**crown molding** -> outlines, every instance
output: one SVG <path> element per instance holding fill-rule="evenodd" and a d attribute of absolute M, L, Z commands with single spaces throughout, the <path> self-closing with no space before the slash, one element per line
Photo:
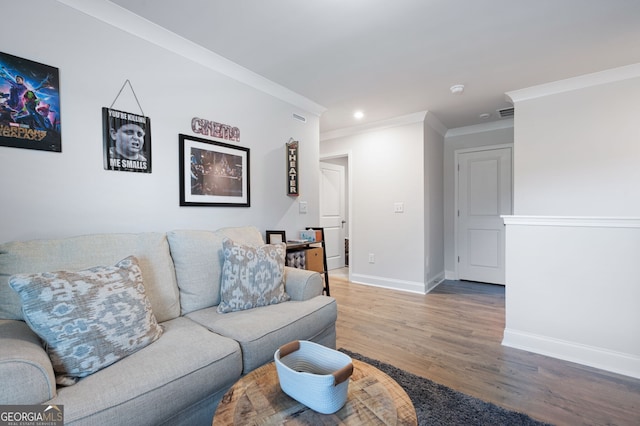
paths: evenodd
<path fill-rule="evenodd" d="M 514 118 L 509 118 L 480 124 L 454 128 L 447 130 L 445 137 L 447 138 L 466 135 L 498 130 L 503 129 L 514 128 Z"/>
<path fill-rule="evenodd" d="M 427 112 L 425 122 L 433 129 L 439 134 L 444 137 L 445 137 L 448 130 L 446 126 L 432 113 L 428 111 Z"/>
<path fill-rule="evenodd" d="M 382 130 L 388 128 L 417 123 L 425 121 L 428 111 L 423 111 L 396 117 L 389 119 L 367 123 L 360 125 L 350 127 L 326 132 L 320 134 L 320 141 L 334 139 L 372 131 Z"/>
<path fill-rule="evenodd" d="M 638 63 L 575 77 L 508 92 L 505 95 L 512 103 L 551 95 L 590 87 L 640 77 L 640 63 Z"/>
<path fill-rule="evenodd" d="M 57 0 L 58 2 L 119 29 L 170 51 L 253 88 L 318 116 L 325 112 L 326 108 L 295 92 L 269 80 L 207 49 L 137 15 L 120 6 L 105 0 Z"/>

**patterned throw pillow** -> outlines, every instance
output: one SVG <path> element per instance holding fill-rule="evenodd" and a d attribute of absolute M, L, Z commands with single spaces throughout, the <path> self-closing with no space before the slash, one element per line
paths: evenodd
<path fill-rule="evenodd" d="M 284 289 L 284 270 L 286 250 L 286 243 L 270 245 L 268 244 L 256 247 L 238 244 L 234 243 L 231 239 L 225 238 L 223 242 L 223 251 L 224 261 L 222 271 L 221 294 L 221 301 L 217 308 L 218 313 L 225 313 L 285 302 L 291 299 Z"/>
<path fill-rule="evenodd" d="M 163 330 L 156 320 L 145 292 L 141 271 L 135 256 L 129 256 L 113 266 L 92 268 L 76 272 L 65 271 L 14 275 L 9 279 L 9 284 L 21 297 L 25 321 L 45 343 L 47 352 L 51 359 L 58 384 L 69 385 L 133 353 L 158 339 Z"/>

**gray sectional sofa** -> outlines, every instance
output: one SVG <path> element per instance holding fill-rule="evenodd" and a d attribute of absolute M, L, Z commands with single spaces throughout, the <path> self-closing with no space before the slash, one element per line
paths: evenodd
<path fill-rule="evenodd" d="M 210 425 L 216 406 L 229 387 L 243 375 L 270 361 L 279 346 L 293 340 L 309 340 L 335 349 L 337 308 L 333 298 L 322 295 L 322 280 L 318 273 L 285 267 L 285 289 L 290 301 L 222 314 L 215 309 L 220 302 L 221 269 L 223 264 L 222 242 L 225 237 L 247 245 L 264 245 L 260 232 L 252 226 L 210 231 L 178 230 L 165 233 L 109 234 L 90 235 L 54 240 L 38 240 L 0 244 L 0 404 L 34 404 L 63 405 L 65 425 Z M 99 265 L 112 265 L 131 254 L 137 258 L 144 282 L 144 290 L 163 334 L 154 342 L 69 386 L 58 386 L 50 358 L 44 348 L 41 340 L 24 320 L 20 298 L 7 282 L 13 274 L 68 270 L 80 270 Z"/>

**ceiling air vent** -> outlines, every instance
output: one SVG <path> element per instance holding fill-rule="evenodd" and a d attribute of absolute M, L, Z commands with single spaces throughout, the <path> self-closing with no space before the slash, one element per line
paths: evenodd
<path fill-rule="evenodd" d="M 295 113 L 293 113 L 293 118 L 300 121 L 304 123 L 306 123 L 307 120 L 306 117 L 303 116 Z"/>
<path fill-rule="evenodd" d="M 513 117 L 514 115 L 514 109 L 515 108 L 512 107 L 508 108 L 498 109 L 497 112 L 500 118 L 506 118 Z"/>

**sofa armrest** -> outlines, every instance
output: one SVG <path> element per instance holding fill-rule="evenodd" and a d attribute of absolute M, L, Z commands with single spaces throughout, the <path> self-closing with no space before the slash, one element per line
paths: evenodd
<path fill-rule="evenodd" d="M 0 320 L 0 405 L 11 404 L 19 405 L 26 404 L 38 404 L 49 400 L 56 396 L 56 383 L 52 364 L 39 339 L 23 321 L 13 320 Z"/>
<path fill-rule="evenodd" d="M 290 267 L 285 267 L 285 290 L 290 296 L 293 301 L 303 301 L 321 295 L 323 290 L 322 276 L 317 272 Z"/>

